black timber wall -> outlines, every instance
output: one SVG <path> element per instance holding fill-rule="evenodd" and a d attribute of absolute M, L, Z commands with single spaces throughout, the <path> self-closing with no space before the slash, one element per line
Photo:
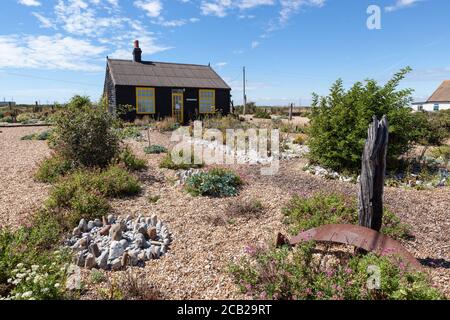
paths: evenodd
<path fill-rule="evenodd" d="M 180 89 L 184 90 L 183 98 L 184 100 L 184 120 L 187 121 L 202 118 L 199 114 L 199 92 L 200 88 L 182 88 L 160 87 L 155 87 L 155 102 L 156 106 L 155 115 L 156 119 L 172 116 L 172 89 Z M 133 106 L 133 110 L 128 113 L 124 118 L 126 120 L 132 121 L 141 115 L 136 114 L 136 86 L 116 86 L 115 89 L 116 93 L 116 97 L 115 101 L 116 105 L 129 105 Z M 230 89 L 215 89 L 216 111 L 220 111 L 221 114 L 226 115 L 230 112 Z"/>
<path fill-rule="evenodd" d="M 111 77 L 109 66 L 107 66 L 106 71 L 103 96 L 104 95 L 105 96 L 106 95 L 108 99 L 108 111 L 112 113 L 115 113 L 116 107 L 116 89 Z"/>

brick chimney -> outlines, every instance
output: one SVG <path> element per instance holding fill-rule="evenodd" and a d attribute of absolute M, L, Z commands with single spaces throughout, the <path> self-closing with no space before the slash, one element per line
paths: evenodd
<path fill-rule="evenodd" d="M 142 51 L 139 46 L 139 41 L 137 40 L 134 41 L 133 59 L 134 62 L 138 62 L 138 63 L 142 62 L 141 55 L 142 57 Z"/>

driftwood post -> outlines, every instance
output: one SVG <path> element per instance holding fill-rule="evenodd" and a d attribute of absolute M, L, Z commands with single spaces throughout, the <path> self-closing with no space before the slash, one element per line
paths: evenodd
<path fill-rule="evenodd" d="M 381 229 L 383 212 L 383 193 L 386 165 L 386 160 L 388 141 L 388 122 L 385 115 L 380 122 L 374 115 L 373 121 L 370 125 L 368 131 L 368 137 L 366 141 L 362 157 L 362 168 L 360 180 L 360 185 L 358 198 L 359 214 L 359 225 L 378 231 Z"/>
<path fill-rule="evenodd" d="M 291 103 L 289 109 L 289 121 L 292 121 L 293 111 L 293 103 Z"/>

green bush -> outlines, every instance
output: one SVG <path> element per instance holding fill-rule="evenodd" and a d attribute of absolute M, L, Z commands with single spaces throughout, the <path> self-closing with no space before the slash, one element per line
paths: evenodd
<path fill-rule="evenodd" d="M 172 154 L 168 153 L 161 161 L 159 166 L 161 167 L 159 168 L 164 168 L 174 170 L 186 170 L 192 168 L 199 168 L 203 167 L 204 163 L 199 163 L 197 162 L 201 162 L 197 160 L 194 154 L 195 153 L 191 153 L 191 161 L 188 163 L 175 163 L 172 158 Z M 183 153 L 181 150 L 179 153 L 179 157 L 183 157 Z"/>
<path fill-rule="evenodd" d="M 256 108 L 256 111 L 253 116 L 254 118 L 267 119 L 271 119 L 271 117 L 270 113 L 266 112 L 265 110 L 260 108 Z"/>
<path fill-rule="evenodd" d="M 12 116 L 6 116 L 2 118 L 0 118 L 0 122 L 8 123 L 12 123 L 13 121 L 13 120 Z"/>
<path fill-rule="evenodd" d="M 443 295 L 437 290 L 433 288 L 426 274 L 408 271 L 404 262 L 397 263 L 385 256 L 378 257 L 373 254 L 361 255 L 351 255 L 345 259 L 341 257 L 339 263 L 325 267 L 320 265 L 320 260 L 314 258 L 314 242 L 298 244 L 292 251 L 285 247 L 278 249 L 265 249 L 249 247 L 245 250 L 251 255 L 242 259 L 239 263 L 231 265 L 230 270 L 237 284 L 242 292 L 256 299 L 292 300 L 389 300 L 393 299 L 414 300 L 444 299 Z M 369 289 L 367 285 L 370 275 L 368 266 L 377 266 L 380 271 L 380 289 Z"/>
<path fill-rule="evenodd" d="M 55 154 L 52 157 L 44 159 L 40 164 L 38 169 L 34 176 L 35 180 L 40 182 L 51 183 L 56 182 L 61 176 L 65 175 L 70 172 L 73 168 L 73 164 L 69 161 L 65 159 L 60 156 Z"/>
<path fill-rule="evenodd" d="M 117 166 L 111 166 L 107 170 L 102 172 L 98 177 L 96 183 L 96 187 L 104 196 L 111 197 L 120 197 L 136 195 L 141 191 L 141 186 L 138 179 L 127 171 Z"/>
<path fill-rule="evenodd" d="M 168 151 L 166 147 L 158 145 L 151 145 L 144 148 L 144 152 L 147 154 L 154 154 L 167 153 L 167 151 Z"/>
<path fill-rule="evenodd" d="M 110 114 L 98 109 L 94 108 L 81 97 L 74 97 L 66 108 L 59 111 L 54 120 L 56 126 L 55 131 L 56 137 L 53 142 L 57 151 L 65 158 L 71 160 L 79 166 L 90 167 L 106 167 L 116 155 L 119 149 L 119 139 L 116 133 L 113 129 L 114 119 Z"/>
<path fill-rule="evenodd" d="M 21 139 L 22 140 L 42 140 L 40 141 L 48 140 L 51 138 L 53 131 L 51 130 L 47 130 L 40 133 L 36 133 L 23 136 Z"/>
<path fill-rule="evenodd" d="M 12 230 L 4 228 L 0 230 L 0 296 L 12 299 L 54 299 L 61 298 L 63 294 L 65 275 L 64 263 L 69 262 L 70 257 L 69 253 L 65 251 L 54 252 L 55 246 L 61 238 L 62 229 L 58 221 L 54 215 L 45 210 L 39 210 L 32 219 L 31 223 L 31 227 L 21 227 L 15 230 Z M 35 277 L 43 273 L 47 273 L 47 277 Z M 50 290 L 40 290 L 47 287 Z M 31 268 L 31 273 L 26 271 Z M 60 287 L 54 285 L 60 283 Z"/>
<path fill-rule="evenodd" d="M 134 171 L 142 170 L 143 169 L 147 168 L 147 161 L 144 159 L 137 158 L 131 150 L 130 148 L 126 147 L 120 153 L 118 157 L 119 162 L 121 162 L 125 165 L 127 169 Z"/>
<path fill-rule="evenodd" d="M 414 142 L 418 141 L 420 137 L 420 128 L 416 122 L 414 115 L 409 107 L 412 89 L 397 90 L 399 83 L 411 69 L 407 67 L 398 73 L 383 86 L 379 86 L 375 80 L 366 80 L 365 86 L 359 81 L 347 92 L 344 88 L 342 80 L 338 80 L 332 87 L 328 96 L 324 97 L 314 96 L 312 107 L 311 122 L 309 130 L 310 137 L 309 142 L 311 160 L 329 168 L 336 170 L 348 169 L 354 171 L 360 170 L 362 152 L 367 134 L 367 129 L 374 115 L 380 119 L 383 115 L 387 115 L 389 126 L 388 167 L 392 167 L 400 156 L 409 150 Z"/>
<path fill-rule="evenodd" d="M 323 194 L 319 193 L 310 198 L 302 198 L 298 196 L 294 196 L 288 204 L 283 210 L 285 217 L 285 221 L 290 227 L 290 232 L 295 235 L 300 232 L 327 224 L 358 224 L 358 213 L 356 203 L 347 201 L 344 197 L 336 194 Z M 399 218 L 389 210 L 385 209 L 383 216 L 383 226 L 380 232 L 397 239 L 410 237 L 409 228 L 401 222 Z"/>
<path fill-rule="evenodd" d="M 120 139 L 125 139 L 129 138 L 134 139 L 138 139 L 142 137 L 141 131 L 142 129 L 141 127 L 133 126 L 126 126 L 118 131 L 118 135 Z"/>
<path fill-rule="evenodd" d="M 22 123 L 26 123 L 32 119 L 32 116 L 28 113 L 22 113 L 18 115 L 16 119 L 18 123 L 19 122 Z"/>
<path fill-rule="evenodd" d="M 46 207 L 55 212 L 62 213 L 68 222 L 68 227 L 75 226 L 80 219 L 84 218 L 90 220 L 104 216 L 109 211 L 110 207 L 106 197 L 121 197 L 135 195 L 140 192 L 141 188 L 139 181 L 124 169 L 116 166 L 112 166 L 103 171 L 96 170 L 92 171 L 80 170 L 75 172 L 61 180 L 51 189 L 50 196 L 46 202 Z"/>
<path fill-rule="evenodd" d="M 221 168 L 215 168 L 205 172 L 200 172 L 189 177 L 186 182 L 186 190 L 191 194 L 196 196 L 226 197 L 238 195 L 239 190 L 243 183 L 240 177 L 233 172 L 233 171 Z"/>

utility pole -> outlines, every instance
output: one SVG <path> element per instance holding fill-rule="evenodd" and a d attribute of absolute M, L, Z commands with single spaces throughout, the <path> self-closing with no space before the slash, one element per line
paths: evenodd
<path fill-rule="evenodd" d="M 246 82 L 245 69 L 245 65 L 243 68 L 243 115 L 247 114 L 246 113 L 246 105 L 247 101 L 246 94 Z"/>

